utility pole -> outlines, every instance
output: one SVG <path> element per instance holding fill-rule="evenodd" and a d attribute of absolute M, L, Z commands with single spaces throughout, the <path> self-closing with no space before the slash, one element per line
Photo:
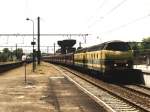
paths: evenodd
<path fill-rule="evenodd" d="M 13 61 L 13 51 L 11 46 L 11 61 Z"/>
<path fill-rule="evenodd" d="M 47 55 L 49 52 L 49 46 L 47 46 Z"/>
<path fill-rule="evenodd" d="M 38 19 L 38 54 L 37 52 L 38 65 L 40 65 L 41 56 L 40 45 L 40 17 L 36 18 Z"/>
<path fill-rule="evenodd" d="M 55 54 L 55 42 L 54 44 L 54 56 Z"/>
<path fill-rule="evenodd" d="M 79 46 L 81 49 L 81 42 L 79 42 Z"/>
<path fill-rule="evenodd" d="M 18 50 L 17 45 L 16 43 L 16 62 L 18 58 L 18 53 L 17 48 Z"/>

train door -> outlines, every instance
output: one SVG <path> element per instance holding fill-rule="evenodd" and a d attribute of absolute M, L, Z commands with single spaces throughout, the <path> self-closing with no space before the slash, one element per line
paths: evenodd
<path fill-rule="evenodd" d="M 93 61 L 94 55 L 95 54 L 91 53 L 91 58 L 92 70 L 94 66 L 93 65 Z"/>
<path fill-rule="evenodd" d="M 102 49 L 100 52 L 100 71 L 103 72 L 103 62 L 104 60 L 102 58 Z"/>
<path fill-rule="evenodd" d="M 83 54 L 83 67 L 85 67 L 85 54 Z"/>
<path fill-rule="evenodd" d="M 84 68 L 87 67 L 87 53 L 84 53 L 83 56 L 83 66 Z"/>
<path fill-rule="evenodd" d="M 102 50 L 101 51 L 101 71 L 104 75 L 105 69 L 106 71 L 106 67 L 105 63 L 106 59 L 105 55 L 106 51 Z"/>
<path fill-rule="evenodd" d="M 87 68 L 87 53 L 85 53 L 85 57 L 84 62 L 85 60 L 84 67 Z"/>
<path fill-rule="evenodd" d="M 104 44 L 102 44 L 99 49 L 100 51 L 100 58 L 99 56 L 100 60 L 100 70 L 103 74 L 105 71 L 105 63 L 104 65 L 105 61 L 104 63 L 105 59 L 105 58 L 104 54 L 106 45 Z"/>

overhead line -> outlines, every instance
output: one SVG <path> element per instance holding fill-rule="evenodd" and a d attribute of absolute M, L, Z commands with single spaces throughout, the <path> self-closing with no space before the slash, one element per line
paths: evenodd
<path fill-rule="evenodd" d="M 103 0 L 103 1 L 98 8 L 96 8 L 95 12 L 96 12 L 102 8 L 106 3 L 108 0 Z M 95 16 L 91 16 L 88 20 L 89 21 Z"/>
<path fill-rule="evenodd" d="M 118 8 L 128 0 L 123 0 L 119 3 L 109 11 L 103 16 L 99 17 L 101 18 L 97 20 L 92 24 L 87 27 L 90 28 L 96 24 L 98 22 L 99 22 L 105 18 L 105 16 L 109 15 L 110 14 Z"/>
<path fill-rule="evenodd" d="M 119 3 L 108 12 L 107 12 L 105 16 L 106 16 L 111 13 L 118 8 L 128 0 L 123 0 Z"/>
<path fill-rule="evenodd" d="M 91 34 L 89 34 L 40 34 L 40 36 L 87 36 Z M 0 34 L 0 36 L 33 36 L 33 34 Z M 34 34 L 34 36 L 37 36 L 37 34 Z"/>
<path fill-rule="evenodd" d="M 0 46 L 1 47 L 17 47 L 15 46 Z M 19 47 L 33 47 L 31 46 L 16 46 Z M 43 47 L 54 47 L 54 46 L 40 46 Z M 60 46 L 56 46 L 55 47 L 59 47 Z"/>
<path fill-rule="evenodd" d="M 102 4 L 97 8 L 100 9 L 105 5 L 105 4 L 108 0 L 103 0 Z"/>
<path fill-rule="evenodd" d="M 150 16 L 150 14 L 148 14 L 148 15 L 137 18 L 127 23 L 121 25 L 110 30 L 104 32 L 101 34 L 109 33 L 120 29 L 134 23 L 141 20 L 146 18 Z"/>

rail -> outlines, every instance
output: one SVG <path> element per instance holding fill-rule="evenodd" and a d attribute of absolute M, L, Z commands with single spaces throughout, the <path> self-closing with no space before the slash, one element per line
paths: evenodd
<path fill-rule="evenodd" d="M 4 72 L 12 69 L 20 66 L 24 63 L 22 62 L 18 62 L 14 63 L 4 64 L 0 65 L 0 73 L 3 73 Z"/>
<path fill-rule="evenodd" d="M 144 70 L 142 70 L 142 73 L 145 75 L 150 75 L 150 70 L 149 72 Z"/>

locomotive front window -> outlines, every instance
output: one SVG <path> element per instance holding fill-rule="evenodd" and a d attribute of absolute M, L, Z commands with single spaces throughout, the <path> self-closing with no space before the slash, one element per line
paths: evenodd
<path fill-rule="evenodd" d="M 115 42 L 107 44 L 106 50 L 120 51 L 126 51 L 131 50 L 128 44 L 123 42 Z"/>

